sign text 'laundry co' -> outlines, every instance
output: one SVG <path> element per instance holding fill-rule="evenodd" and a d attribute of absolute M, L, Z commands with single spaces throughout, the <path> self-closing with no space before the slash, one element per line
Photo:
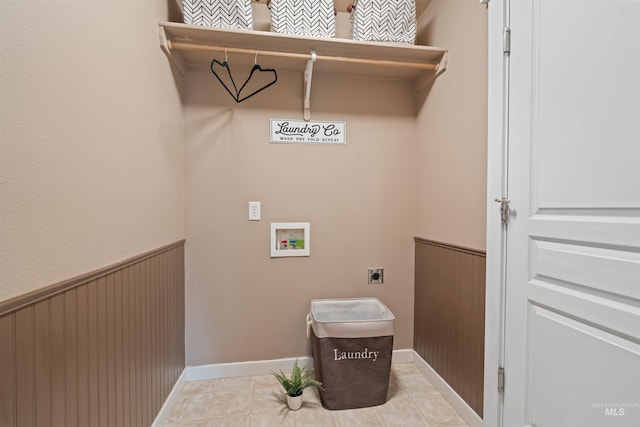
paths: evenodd
<path fill-rule="evenodd" d="M 346 122 L 305 121 L 295 120 L 270 119 L 270 143 L 277 143 L 306 144 L 346 144 Z"/>

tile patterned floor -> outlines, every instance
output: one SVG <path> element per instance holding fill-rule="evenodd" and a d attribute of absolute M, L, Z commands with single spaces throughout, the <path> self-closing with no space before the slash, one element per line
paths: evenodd
<path fill-rule="evenodd" d="M 393 427 L 398 426 L 445 427 L 468 427 L 465 422 L 419 370 L 411 363 L 392 365 L 389 389 L 389 399 L 384 405 L 368 408 L 338 411 L 322 409 L 317 389 L 305 389 L 303 407 L 297 411 L 288 411 L 281 387 L 272 375 L 186 382 L 176 403 L 172 409 L 166 427 L 211 427 L 215 426 L 234 427 L 238 426 L 247 427 L 318 427 L 322 426 L 343 427 Z"/>

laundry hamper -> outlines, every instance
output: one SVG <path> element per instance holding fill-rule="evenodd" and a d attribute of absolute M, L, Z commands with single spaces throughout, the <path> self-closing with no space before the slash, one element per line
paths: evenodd
<path fill-rule="evenodd" d="M 188 24 L 233 29 L 240 29 L 253 30 L 253 15 L 252 11 L 251 0 L 183 0 L 183 6 L 184 22 Z"/>
<path fill-rule="evenodd" d="M 416 7 L 415 0 L 355 0 L 350 8 L 352 25 L 352 39 L 362 41 L 391 42 L 414 44 L 416 36 Z"/>
<path fill-rule="evenodd" d="M 268 0 L 268 5 L 270 9 L 271 19 L 271 31 L 284 34 L 330 38 L 335 37 L 335 12 L 333 0 Z"/>
<path fill-rule="evenodd" d="M 381 405 L 387 401 L 387 397 L 393 347 L 393 328 L 394 314 L 376 298 L 360 298 L 358 299 L 334 299 L 312 300 L 310 313 L 307 317 L 307 331 L 310 336 L 314 361 L 315 378 L 324 385 L 319 391 L 322 404 L 326 409 L 336 410 L 360 408 Z"/>

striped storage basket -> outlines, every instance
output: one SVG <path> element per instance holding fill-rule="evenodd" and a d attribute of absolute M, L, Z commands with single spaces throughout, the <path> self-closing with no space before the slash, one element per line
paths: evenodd
<path fill-rule="evenodd" d="M 395 42 L 414 44 L 416 35 L 416 7 L 415 0 L 356 0 L 351 10 L 352 36 L 353 40 L 366 41 Z"/>
<path fill-rule="evenodd" d="M 328 38 L 335 37 L 335 12 L 333 0 L 269 0 L 268 4 L 270 8 L 271 18 L 271 31 L 278 33 L 286 34 Z"/>
<path fill-rule="evenodd" d="M 224 28 L 253 30 L 253 18 L 251 0 L 183 0 L 183 6 L 184 22 L 188 24 Z"/>

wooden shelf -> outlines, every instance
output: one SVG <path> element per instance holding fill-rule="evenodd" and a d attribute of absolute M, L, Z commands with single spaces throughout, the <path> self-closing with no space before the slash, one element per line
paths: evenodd
<path fill-rule="evenodd" d="M 253 64 L 257 52 L 259 64 L 265 67 L 286 70 L 304 71 L 313 50 L 317 54 L 317 59 L 314 64 L 313 72 L 414 80 L 425 76 L 432 77 L 444 71 L 446 66 L 447 49 L 396 43 L 383 43 L 361 42 L 348 39 L 328 38 L 319 38 L 285 35 L 264 31 L 253 31 L 204 27 L 164 21 L 160 26 L 161 44 L 165 52 L 183 74 L 189 66 L 209 67 L 213 58 L 224 60 L 226 47 L 229 62 Z"/>

